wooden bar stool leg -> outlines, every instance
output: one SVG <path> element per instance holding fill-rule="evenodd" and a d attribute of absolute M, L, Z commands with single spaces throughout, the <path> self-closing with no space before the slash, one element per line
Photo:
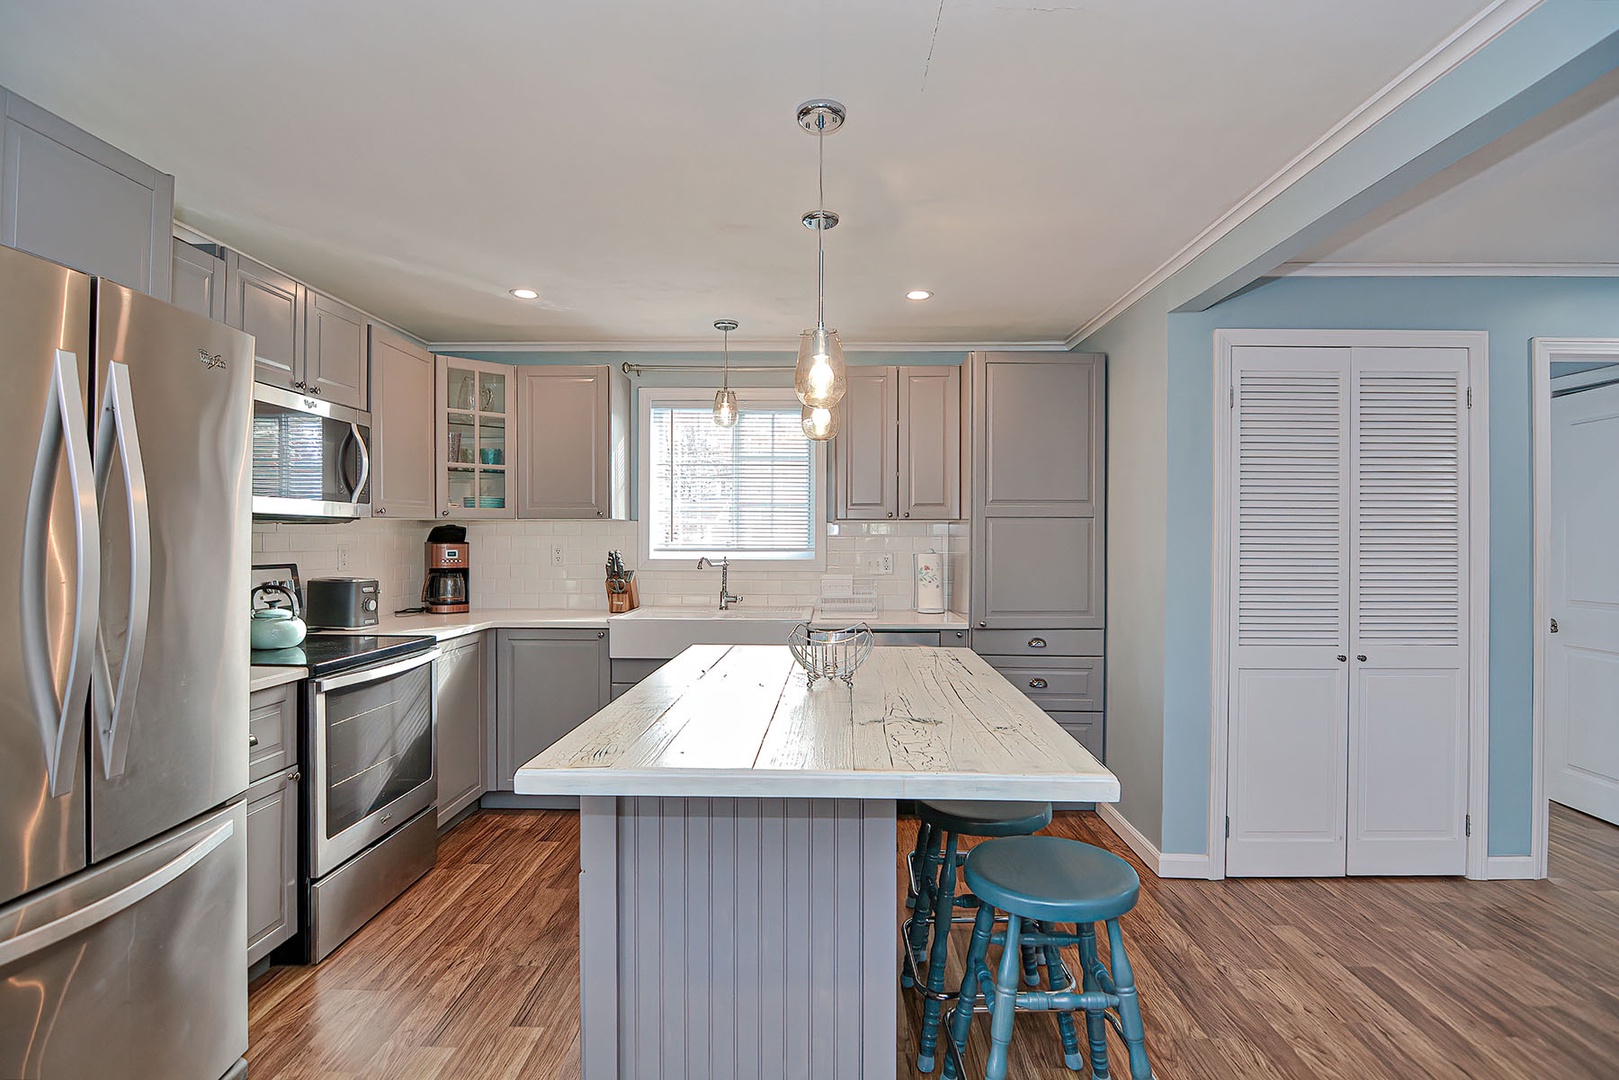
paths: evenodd
<path fill-rule="evenodd" d="M 1015 1000 L 1018 985 L 1020 952 L 1019 939 L 1021 918 L 1014 914 L 1008 914 L 1005 940 L 991 1004 L 990 1046 L 984 1080 L 1006 1080 L 1009 1060 L 1009 1049 L 1015 1016 Z"/>
<path fill-rule="evenodd" d="M 1087 1010 L 1086 1019 L 1091 1059 L 1092 1080 L 1109 1080 L 1109 1062 L 1106 1041 L 1106 1024 L 1102 1010 Z M 1094 924 L 1082 923 L 1077 928 L 1080 938 L 1079 950 L 1082 981 L 1082 989 L 1087 992 L 1098 991 L 1102 989 L 1096 973 L 1099 961 Z"/>
<path fill-rule="evenodd" d="M 950 1037 L 956 1046 L 964 1049 L 968 1039 L 981 976 L 988 973 L 985 963 L 988 946 L 993 932 L 994 910 L 989 904 L 980 907 L 976 916 L 971 940 L 968 951 L 960 990 L 951 1019 Z M 947 1053 L 942 1077 L 946 1080 L 957 1080 L 955 1059 Z"/>
<path fill-rule="evenodd" d="M 907 868 L 908 874 L 908 882 L 915 882 L 917 890 L 907 897 L 907 907 L 914 908 L 916 903 L 916 893 L 921 892 L 921 884 L 924 879 L 924 862 L 932 829 L 931 823 L 925 820 L 919 822 L 916 842 Z"/>
<path fill-rule="evenodd" d="M 942 1008 L 938 995 L 944 991 L 948 953 L 948 942 L 953 916 L 957 876 L 957 835 L 949 832 L 945 839 L 945 853 L 939 867 L 938 883 L 933 895 L 932 914 L 933 935 L 928 964 L 927 985 L 928 994 L 924 1003 L 922 1026 L 917 1063 L 918 1070 L 926 1074 L 933 1070 Z"/>
<path fill-rule="evenodd" d="M 1151 1080 L 1152 1071 L 1144 1043 L 1144 1028 L 1132 971 L 1123 941 L 1119 920 L 1115 918 L 1106 921 L 1110 944 L 1110 960 L 1111 972 L 1119 1002 L 1118 1010 L 1120 1023 L 1128 1049 L 1131 1080 Z"/>
<path fill-rule="evenodd" d="M 1064 1053 L 1065 1066 L 1076 1072 L 1083 1071 L 1085 1058 L 1081 1053 L 1073 1014 L 1066 1011 L 1058 1011 L 1056 1018 Z M 1058 986 L 1059 974 L 1063 969 L 1059 948 L 1055 945 L 1047 945 L 1044 949 L 1044 957 L 1052 990 L 1061 992 L 1064 988 Z"/>
<path fill-rule="evenodd" d="M 910 942 L 913 953 L 926 948 L 937 879 L 940 874 L 940 843 L 944 838 L 940 831 L 925 823 L 922 827 L 927 833 L 926 842 L 918 868 L 918 889 L 910 931 Z"/>
<path fill-rule="evenodd" d="M 1021 955 L 1024 983 L 1030 987 L 1037 987 L 1040 983 L 1040 976 L 1039 967 L 1041 957 L 1039 948 L 1026 944 L 1021 947 Z M 1031 920 L 1028 924 L 1032 932 L 1038 933 L 1042 928 L 1042 924 Z"/>

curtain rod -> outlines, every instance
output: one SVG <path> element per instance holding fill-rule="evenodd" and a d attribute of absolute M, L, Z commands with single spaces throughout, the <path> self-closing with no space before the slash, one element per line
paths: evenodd
<path fill-rule="evenodd" d="M 685 365 L 663 364 L 638 364 L 625 361 L 621 365 L 621 370 L 627 375 L 637 375 L 649 372 L 722 372 L 722 366 L 709 364 Z M 730 372 L 774 372 L 791 373 L 794 365 L 743 366 L 731 364 Z"/>

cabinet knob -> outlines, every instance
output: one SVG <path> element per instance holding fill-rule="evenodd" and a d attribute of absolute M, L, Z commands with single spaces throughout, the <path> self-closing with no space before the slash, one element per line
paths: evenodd
<path fill-rule="evenodd" d="M 596 516 L 600 517 L 604 516 L 604 512 L 600 510 L 596 510 Z"/>
<path fill-rule="evenodd" d="M 1357 654 L 1356 659 L 1360 662 L 1367 662 L 1367 656 L 1363 654 Z"/>
<path fill-rule="evenodd" d="M 964 632 L 960 631 L 955 631 L 955 637 L 959 639 L 964 638 Z"/>
<path fill-rule="evenodd" d="M 308 388 L 309 393 L 316 395 L 321 395 L 323 392 L 321 388 L 317 386 L 312 386 Z"/>
<path fill-rule="evenodd" d="M 606 631 L 598 631 L 596 635 L 598 639 L 603 639 L 606 635 Z"/>
<path fill-rule="evenodd" d="M 450 514 L 450 510 L 446 509 L 440 512 L 442 517 L 448 517 Z"/>
<path fill-rule="evenodd" d="M 1336 659 L 1340 662 L 1347 662 L 1348 658 L 1346 654 L 1338 654 Z"/>
<path fill-rule="evenodd" d="M 910 513 L 908 511 L 903 513 L 903 517 L 908 518 L 910 517 Z"/>
<path fill-rule="evenodd" d="M 374 513 L 379 516 L 385 515 L 386 511 L 385 507 L 378 507 L 374 509 Z"/>
<path fill-rule="evenodd" d="M 885 515 L 889 518 L 892 518 L 895 514 L 891 511 L 890 511 Z"/>
<path fill-rule="evenodd" d="M 250 733 L 248 736 L 248 743 L 249 747 L 256 747 L 259 743 L 258 735 Z"/>
<path fill-rule="evenodd" d="M 289 775 L 288 780 L 288 784 L 298 784 L 301 780 L 301 772 L 294 772 Z"/>
<path fill-rule="evenodd" d="M 981 619 L 977 625 L 981 628 L 987 627 L 987 621 Z"/>
<path fill-rule="evenodd" d="M 1029 640 L 1028 645 L 1031 648 L 1043 648 L 1047 647 L 1047 643 L 1045 639 L 1041 637 L 1034 637 Z"/>
<path fill-rule="evenodd" d="M 1029 686 L 1033 689 L 1044 689 L 1048 687 L 1048 683 L 1046 679 L 1037 677 L 1029 680 Z"/>

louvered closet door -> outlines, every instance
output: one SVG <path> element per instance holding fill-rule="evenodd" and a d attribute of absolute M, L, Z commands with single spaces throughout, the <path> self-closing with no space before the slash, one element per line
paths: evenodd
<path fill-rule="evenodd" d="M 1345 872 L 1347 662 L 1343 661 L 1349 628 L 1349 464 L 1351 351 L 1347 348 L 1266 347 L 1234 348 L 1233 570 L 1230 636 L 1233 666 L 1229 701 L 1227 873 L 1234 876 L 1337 876 Z"/>
<path fill-rule="evenodd" d="M 1435 348 L 1356 349 L 1354 354 L 1351 573 L 1350 791 L 1347 866 L 1350 875 L 1463 874 L 1466 868 L 1468 576 L 1467 560 L 1467 350 Z"/>

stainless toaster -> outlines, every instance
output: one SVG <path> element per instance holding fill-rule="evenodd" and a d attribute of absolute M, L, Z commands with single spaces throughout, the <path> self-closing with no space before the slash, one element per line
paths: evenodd
<path fill-rule="evenodd" d="M 304 614 L 307 624 L 312 627 L 339 628 L 360 628 L 376 625 L 379 620 L 379 585 L 376 579 L 338 577 L 310 578 L 305 584 L 305 601 Z"/>

